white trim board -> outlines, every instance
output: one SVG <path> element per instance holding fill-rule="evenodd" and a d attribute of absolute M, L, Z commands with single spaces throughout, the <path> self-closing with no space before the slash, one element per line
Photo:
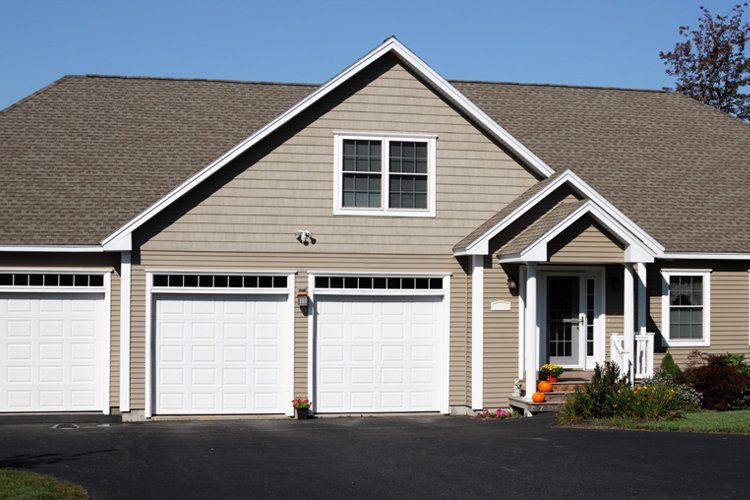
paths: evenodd
<path fill-rule="evenodd" d="M 512 151 L 527 164 L 541 175 L 547 177 L 555 171 L 516 139 L 405 46 L 394 37 L 389 37 L 384 42 L 289 109 L 228 151 L 209 165 L 192 176 L 148 208 L 101 241 L 103 247 L 131 234 L 135 230 L 213 174 L 236 158 L 242 153 L 281 127 L 386 54 L 392 53 L 431 84 L 444 96 L 456 104 L 488 132 Z"/>
<path fill-rule="evenodd" d="M 312 403 L 312 408 L 315 412 L 316 396 L 316 382 L 315 377 L 317 366 L 315 359 L 317 328 L 315 319 L 317 312 L 316 296 L 321 296 L 327 299 L 334 297 L 389 297 L 410 296 L 415 297 L 442 296 L 442 329 L 440 342 L 442 370 L 440 413 L 450 414 L 450 347 L 451 273 L 406 273 L 402 271 L 397 273 L 377 272 L 362 272 L 308 271 L 308 309 L 307 313 L 308 341 L 308 371 L 307 375 L 308 391 L 307 396 Z M 405 290 L 410 293 L 397 293 L 403 290 L 378 289 L 372 293 L 363 293 L 371 290 L 363 290 L 351 289 L 349 293 L 341 293 L 345 290 L 335 289 L 315 289 L 315 276 L 347 275 L 382 276 L 387 275 L 405 277 L 438 277 L 442 279 L 442 289 L 422 290 Z"/>
<path fill-rule="evenodd" d="M 624 262 L 654 262 L 654 254 L 637 238 L 602 209 L 592 201 L 587 201 L 554 227 L 532 242 L 519 253 L 506 255 L 500 254 L 499 259 L 501 263 L 522 262 L 546 262 L 548 258 L 548 245 L 552 240 L 585 215 L 589 215 L 603 225 L 617 237 L 625 245 Z"/>
<path fill-rule="evenodd" d="M 145 384 L 145 418 L 152 418 L 154 409 L 154 372 L 153 345 L 155 330 L 155 310 L 154 306 L 157 296 L 176 295 L 183 293 L 182 289 L 171 289 L 167 287 L 154 287 L 153 283 L 154 271 L 146 271 L 146 279 L 145 344 L 146 357 Z M 284 415 L 291 416 L 295 413 L 290 403 L 294 395 L 294 368 L 295 314 L 296 300 L 295 293 L 295 282 L 296 272 L 292 271 L 287 274 L 287 288 L 266 289 L 264 294 L 286 295 L 288 320 L 290 331 L 287 332 L 286 344 L 281 355 L 285 358 L 281 365 L 289 372 L 284 374 L 284 390 L 289 404 L 284 411 Z M 197 288 L 192 290 L 191 295 L 229 295 L 226 289 L 201 289 Z M 259 292 L 248 288 L 242 295 L 264 295 L 263 291 Z M 187 274 L 189 273 L 179 269 L 171 269 L 174 274 Z M 217 269 L 216 273 L 224 272 Z"/>
<path fill-rule="evenodd" d="M 639 246 L 646 248 L 653 257 L 659 257 L 664 251 L 664 247 L 655 239 L 626 216 L 584 181 L 570 170 L 566 170 L 559 176 L 502 220 L 466 246 L 464 250 L 454 254 L 457 255 L 472 255 L 481 254 L 485 255 L 489 253 L 489 241 L 563 184 L 568 183 L 580 194 L 589 200 L 590 205 L 598 208 L 601 213 L 607 214 L 609 219 L 625 229 L 639 241 Z"/>
<path fill-rule="evenodd" d="M 711 319 L 711 269 L 677 269 L 663 268 L 661 271 L 662 282 L 661 327 L 662 346 L 674 348 L 679 347 L 710 347 Z M 697 276 L 702 277 L 702 339 L 671 339 L 670 335 L 670 278 L 673 276 Z"/>
<path fill-rule="evenodd" d="M 351 132 L 349 133 L 334 133 L 334 138 L 333 186 L 333 215 L 370 216 L 412 217 L 436 217 L 436 137 L 425 134 L 417 136 L 397 133 L 381 134 Z M 380 174 L 381 182 L 381 196 L 380 207 L 365 208 L 361 207 L 344 207 L 343 202 L 343 144 L 344 140 L 366 140 L 379 141 L 381 145 L 381 170 L 377 172 L 366 172 L 367 176 Z M 390 153 L 390 142 L 407 142 L 410 141 L 419 142 L 427 145 L 427 173 L 413 175 L 426 175 L 427 181 L 427 197 L 425 209 L 411 208 L 391 208 L 389 198 L 391 177 L 401 175 L 397 172 L 391 172 L 389 167 Z"/>
<path fill-rule="evenodd" d="M 480 410 L 484 408 L 483 394 L 484 370 L 483 355 L 484 357 L 484 341 L 483 337 L 484 321 L 484 256 L 480 255 L 475 255 L 472 259 L 472 269 L 471 273 L 472 285 L 472 294 L 471 313 L 472 317 L 471 330 L 471 339 L 472 343 L 471 354 L 472 392 L 471 401 L 472 409 L 476 410 Z"/>

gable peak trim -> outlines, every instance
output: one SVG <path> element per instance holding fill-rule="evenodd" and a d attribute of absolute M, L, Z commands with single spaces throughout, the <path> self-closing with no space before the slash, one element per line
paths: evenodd
<path fill-rule="evenodd" d="M 463 109 L 481 126 L 512 150 L 530 167 L 544 177 L 554 174 L 554 170 L 535 155 L 448 82 L 393 36 L 387 38 L 384 42 L 338 74 L 293 106 L 185 181 L 117 230 L 102 240 L 102 246 L 107 247 L 109 243 L 130 234 L 147 221 L 251 147 L 278 129 L 365 68 L 388 53 L 393 53 L 405 64 L 422 76 L 444 96 Z"/>

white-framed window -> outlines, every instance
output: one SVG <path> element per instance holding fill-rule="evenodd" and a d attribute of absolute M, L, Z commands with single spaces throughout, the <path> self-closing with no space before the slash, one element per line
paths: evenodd
<path fill-rule="evenodd" d="M 334 133 L 334 215 L 414 216 L 435 217 L 435 160 L 436 136 L 419 134 L 393 134 L 345 133 Z"/>
<path fill-rule="evenodd" d="M 665 343 L 669 346 L 699 347 L 710 345 L 710 270 L 670 270 L 666 269 L 661 271 L 663 278 L 662 301 L 662 332 Z"/>

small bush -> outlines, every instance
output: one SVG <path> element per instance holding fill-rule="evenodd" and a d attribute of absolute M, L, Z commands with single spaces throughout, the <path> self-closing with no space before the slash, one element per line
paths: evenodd
<path fill-rule="evenodd" d="M 603 368 L 597 366 L 591 383 L 568 397 L 560 413 L 561 420 L 565 422 L 616 417 L 624 417 L 642 420 L 651 420 L 677 418 L 687 411 L 698 410 L 701 402 L 699 394 L 689 387 L 676 384 L 671 377 L 661 370 L 651 379 L 646 380 L 639 386 L 631 387 L 625 377 L 620 377 L 618 367 L 608 362 Z"/>
<path fill-rule="evenodd" d="M 728 365 L 735 367 L 738 371 L 746 376 L 750 377 L 750 365 L 746 362 L 744 354 L 732 353 L 728 353 L 725 355 Z"/>
<path fill-rule="evenodd" d="M 596 365 L 591 382 L 582 388 L 577 389 L 574 393 L 567 397 L 560 413 L 560 418 L 565 421 L 585 420 L 595 418 L 603 418 L 615 415 L 618 400 L 622 390 L 629 390 L 630 387 L 626 377 L 620 375 L 620 370 L 616 363 L 605 362 L 604 366 Z"/>
<path fill-rule="evenodd" d="M 701 394 L 704 408 L 713 410 L 724 411 L 732 408 L 744 406 L 748 403 L 748 394 L 750 387 L 750 378 L 730 363 L 726 355 L 707 354 L 694 351 L 689 357 L 691 365 L 683 371 L 677 382 L 688 384 Z"/>
<path fill-rule="evenodd" d="M 673 379 L 675 379 L 681 374 L 681 370 L 674 360 L 671 354 L 667 353 L 662 359 L 660 366 L 664 373 L 665 373 Z"/>

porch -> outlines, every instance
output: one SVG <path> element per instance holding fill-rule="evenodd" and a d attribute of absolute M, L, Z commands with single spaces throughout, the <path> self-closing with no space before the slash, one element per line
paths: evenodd
<path fill-rule="evenodd" d="M 640 262 L 605 266 L 609 272 L 621 267 L 620 279 L 607 278 L 604 265 L 581 265 L 526 262 L 519 265 L 518 273 L 519 329 L 519 378 L 523 385 L 523 393 L 511 396 L 511 403 L 533 412 L 554 411 L 562 404 L 567 393 L 590 381 L 594 366 L 611 360 L 620 367 L 621 373 L 633 383 L 653 375 L 654 334 L 647 331 L 647 316 L 646 263 Z M 546 394 L 547 402 L 539 404 L 530 402 L 536 390 L 539 370 L 546 362 L 563 366 L 566 370 L 562 378 L 553 385 L 553 391 Z M 608 328 L 607 315 L 612 309 L 612 301 L 607 299 L 607 292 L 617 296 L 611 288 L 621 280 L 622 333 Z"/>

